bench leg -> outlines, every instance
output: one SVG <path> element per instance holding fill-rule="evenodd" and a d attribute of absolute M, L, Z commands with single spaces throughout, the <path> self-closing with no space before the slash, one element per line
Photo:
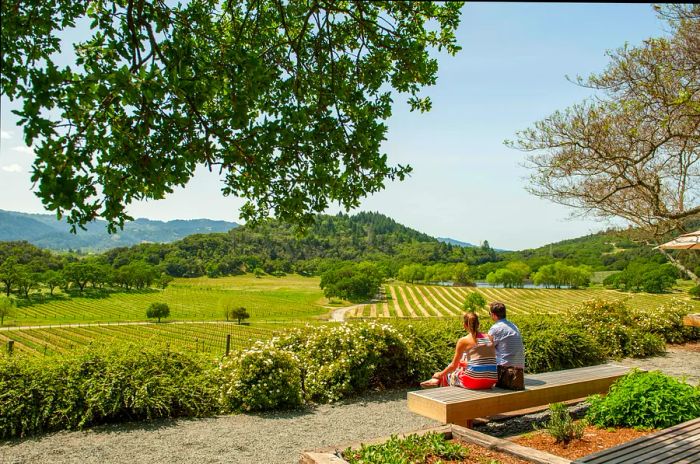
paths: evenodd
<path fill-rule="evenodd" d="M 469 429 L 472 429 L 473 427 L 473 420 L 471 419 L 467 419 L 466 422 L 465 427 Z"/>

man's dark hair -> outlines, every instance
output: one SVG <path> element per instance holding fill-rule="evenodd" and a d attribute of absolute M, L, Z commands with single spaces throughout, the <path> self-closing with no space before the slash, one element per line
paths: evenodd
<path fill-rule="evenodd" d="M 506 318 L 506 307 L 504 303 L 496 301 L 489 304 L 490 310 L 490 312 L 498 317 L 498 319 L 502 319 Z"/>

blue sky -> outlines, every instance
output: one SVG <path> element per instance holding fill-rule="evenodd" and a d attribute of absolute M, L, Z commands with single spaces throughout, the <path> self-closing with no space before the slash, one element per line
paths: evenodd
<path fill-rule="evenodd" d="M 437 85 L 424 91 L 433 101 L 433 110 L 427 114 L 410 113 L 402 97 L 395 97 L 395 108 L 384 147 L 391 163 L 411 164 L 415 170 L 405 182 L 388 183 L 385 190 L 366 199 L 358 210 L 379 211 L 406 225 L 434 236 L 450 237 L 475 244 L 487 239 L 495 248 L 524 249 L 601 230 L 612 224 L 588 219 L 570 219 L 572 210 L 532 196 L 525 191 L 527 170 L 522 167 L 524 153 L 504 147 L 503 141 L 558 109 L 562 109 L 591 95 L 590 91 L 570 83 L 565 76 L 586 75 L 603 70 L 608 61 L 605 52 L 628 43 L 635 46 L 647 38 L 664 34 L 664 25 L 648 4 L 617 4 L 469 3 L 464 7 L 457 39 L 463 49 L 456 57 L 440 56 L 440 70 Z M 238 211 L 244 200 L 221 196 L 218 176 L 201 168 L 185 189 L 180 189 L 164 200 L 134 204 L 129 209 L 131 215 L 159 220 L 205 218 L 239 221 Z M 0 145 L 0 209 L 29 212 L 44 212 L 41 204 L 31 191 L 30 174 L 32 150 L 23 144 L 21 132 L 11 111 L 15 104 L 2 97 Z"/>

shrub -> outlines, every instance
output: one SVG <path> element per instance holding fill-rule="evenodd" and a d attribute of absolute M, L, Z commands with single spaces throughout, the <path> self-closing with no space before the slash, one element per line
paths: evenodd
<path fill-rule="evenodd" d="M 395 464 L 426 462 L 439 462 L 443 459 L 451 461 L 465 459 L 468 454 L 468 449 L 458 443 L 451 443 L 445 439 L 444 435 L 433 432 L 422 435 L 411 435 L 401 438 L 394 436 L 384 443 L 375 445 L 362 445 L 360 450 L 346 449 L 343 453 L 343 458 L 351 464 L 370 463 L 397 463 Z M 428 460 L 431 456 L 437 460 Z"/>
<path fill-rule="evenodd" d="M 538 330 L 522 332 L 525 350 L 526 367 L 527 371 L 532 373 L 553 371 L 599 364 L 605 361 L 606 357 L 604 352 L 594 337 L 584 330 L 559 324 Z"/>
<path fill-rule="evenodd" d="M 665 352 L 665 339 L 660 335 L 636 329 L 627 329 L 626 336 L 627 341 L 625 347 L 625 356 L 636 358 L 642 358 L 661 354 Z"/>
<path fill-rule="evenodd" d="M 621 426 L 644 428 L 666 428 L 695 418 L 700 416 L 700 386 L 693 386 L 666 375 L 658 371 L 648 372 L 635 370 L 613 383 L 607 396 L 594 395 L 588 398 L 590 406 L 586 416 L 590 422 L 600 427 Z"/>
<path fill-rule="evenodd" d="M 406 344 L 409 358 L 409 375 L 412 380 L 417 381 L 430 377 L 435 372 L 443 369 L 453 358 L 456 340 L 465 334 L 460 319 L 433 320 L 393 321 L 392 325 L 400 332 Z"/>
<path fill-rule="evenodd" d="M 85 350 L 60 358 L 29 358 L 7 357 L 0 359 L 0 423 L 0 438 L 20 437 L 53 430 L 82 428 L 102 423 L 184 416 L 205 416 L 218 411 L 218 386 L 213 363 L 197 355 L 174 352 L 156 347 L 141 347 L 130 345 L 109 346 L 92 345 Z"/>
<path fill-rule="evenodd" d="M 700 298 L 700 285 L 696 285 L 688 290 L 689 295 L 693 298 L 697 299 Z"/>
<path fill-rule="evenodd" d="M 485 307 L 486 301 L 484 297 L 480 293 L 474 292 L 470 292 L 468 296 L 466 297 L 462 307 L 466 311 L 477 312 Z"/>
<path fill-rule="evenodd" d="M 683 328 L 676 325 L 682 322 L 682 308 L 673 305 L 662 307 L 654 311 L 629 310 L 623 302 L 617 301 L 591 300 L 569 310 L 566 315 L 567 320 L 573 325 L 589 332 L 593 335 L 606 357 L 619 358 L 628 356 L 641 357 L 658 354 L 664 351 L 665 336 L 677 341 L 680 337 L 676 333 L 683 333 Z"/>
<path fill-rule="evenodd" d="M 373 323 L 361 323 L 336 326 L 311 327 L 301 330 L 297 329 L 278 341 L 278 347 L 294 351 L 302 363 L 305 394 L 308 399 L 323 402 L 336 401 L 351 394 L 364 391 L 371 387 L 388 387 L 406 383 L 410 377 L 408 348 L 398 331 L 390 326 Z"/>
<path fill-rule="evenodd" d="M 641 330 L 662 336 L 668 343 L 681 343 L 693 338 L 692 336 L 693 332 L 692 328 L 683 325 L 683 317 L 692 311 L 692 306 L 686 302 L 675 299 L 669 303 L 658 307 L 654 309 L 647 309 L 641 310 L 634 308 L 630 311 L 634 324 Z"/>
<path fill-rule="evenodd" d="M 253 348 L 228 356 L 220 367 L 222 378 L 222 388 L 221 399 L 225 409 L 231 411 L 259 411 L 275 409 L 286 409 L 298 407 L 302 404 L 302 379 L 299 359 L 293 352 L 277 348 L 272 342 L 258 342 Z"/>
<path fill-rule="evenodd" d="M 161 320 L 159 319 L 169 317 L 170 313 L 170 307 L 165 303 L 155 302 L 150 304 L 147 310 L 147 318 L 157 318 L 158 322 Z"/>
<path fill-rule="evenodd" d="M 554 438 L 556 443 L 561 443 L 567 444 L 573 439 L 580 439 L 583 435 L 585 425 L 585 421 L 575 423 L 569 412 L 567 407 L 562 403 L 551 403 L 549 409 L 550 415 L 550 419 L 545 423 L 543 428 L 548 434 Z"/>

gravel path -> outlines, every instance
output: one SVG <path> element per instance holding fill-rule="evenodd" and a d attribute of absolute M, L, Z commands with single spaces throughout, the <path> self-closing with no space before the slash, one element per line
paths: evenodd
<path fill-rule="evenodd" d="M 361 399 L 302 411 L 269 414 L 226 416 L 194 420 L 159 421 L 98 427 L 84 432 L 62 432 L 33 439 L 0 443 L 0 464 L 33 463 L 78 463 L 82 464 L 143 463 L 153 464 L 158 463 L 297 463 L 302 451 L 376 438 L 438 425 L 435 421 L 410 413 L 406 406 L 406 389 L 388 392 L 370 394 Z M 639 360 L 623 360 L 621 364 L 649 369 L 659 369 L 671 375 L 688 376 L 688 382 L 700 383 L 700 345 L 696 344 L 682 348 L 672 347 L 665 356 Z"/>

